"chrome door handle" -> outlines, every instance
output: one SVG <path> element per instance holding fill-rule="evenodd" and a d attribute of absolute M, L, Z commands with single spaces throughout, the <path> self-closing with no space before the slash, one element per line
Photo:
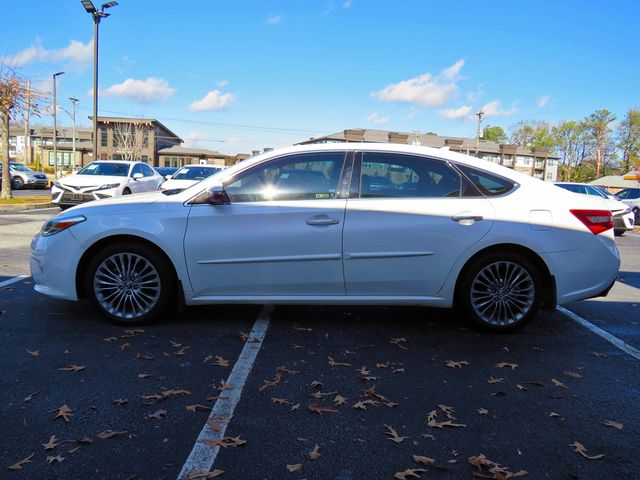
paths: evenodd
<path fill-rule="evenodd" d="M 461 215 L 457 216 L 452 216 L 451 218 L 452 220 L 457 222 L 466 221 L 479 221 L 483 220 L 483 216 L 475 215 Z"/>
<path fill-rule="evenodd" d="M 330 218 L 326 217 L 328 218 L 312 218 L 306 221 L 307 224 L 311 226 L 316 226 L 335 225 L 340 223 L 339 219 L 334 218 Z"/>

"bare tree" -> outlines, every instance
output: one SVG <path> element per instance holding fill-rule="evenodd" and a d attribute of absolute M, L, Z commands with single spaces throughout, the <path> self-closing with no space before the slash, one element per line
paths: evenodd
<path fill-rule="evenodd" d="M 123 160 L 139 160 L 143 154 L 148 150 L 148 143 L 149 134 L 153 128 L 150 124 L 142 122 L 118 122 L 113 129 L 113 142 L 117 153 L 121 155 Z"/>
<path fill-rule="evenodd" d="M 10 120 L 22 114 L 29 107 L 32 115 L 38 115 L 39 111 L 40 103 L 43 99 L 37 94 L 30 91 L 25 80 L 12 68 L 0 62 L 0 115 L 2 162 L 2 189 L 0 194 L 0 198 L 4 199 L 11 198 L 11 188 L 9 166 L 9 138 Z"/>
<path fill-rule="evenodd" d="M 594 112 L 585 119 L 586 128 L 594 148 L 595 174 L 595 178 L 600 178 L 604 173 L 604 168 L 611 159 L 611 155 L 614 149 L 612 137 L 612 129 L 611 124 L 615 121 L 616 117 L 612 113 L 605 109 L 601 109 Z"/>

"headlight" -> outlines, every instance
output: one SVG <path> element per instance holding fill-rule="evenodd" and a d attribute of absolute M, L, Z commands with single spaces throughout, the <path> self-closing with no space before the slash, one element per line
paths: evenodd
<path fill-rule="evenodd" d="M 63 187 L 63 185 L 58 181 L 57 180 L 54 184 L 55 187 L 62 189 Z"/>
<path fill-rule="evenodd" d="M 48 236 L 54 235 L 72 226 L 82 222 L 86 220 L 86 217 L 81 215 L 77 216 L 59 219 L 53 219 L 46 222 L 43 226 L 41 230 L 41 236 L 45 237 Z"/>
<path fill-rule="evenodd" d="M 118 183 L 114 184 L 106 184 L 99 187 L 95 190 L 100 190 L 111 189 L 120 187 L 120 184 Z"/>
<path fill-rule="evenodd" d="M 624 214 L 628 214 L 632 212 L 632 209 L 629 207 L 627 207 L 624 212 Z"/>

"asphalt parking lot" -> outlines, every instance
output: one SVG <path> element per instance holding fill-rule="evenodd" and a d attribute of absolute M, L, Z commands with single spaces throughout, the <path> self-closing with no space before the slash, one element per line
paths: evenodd
<path fill-rule="evenodd" d="M 28 273 L 28 242 L 43 220 L 56 210 L 0 215 L 0 283 L 23 274 L 22 280 L 0 287 L 0 363 L 0 410 L 4 428 L 0 443 L 0 478 L 95 479 L 144 479 L 215 478 L 201 466 L 225 479 L 304 479 L 466 478 L 637 479 L 640 474 L 640 408 L 640 360 L 561 312 L 545 312 L 519 332 L 507 335 L 482 334 L 468 328 L 465 319 L 453 312 L 416 308 L 275 307 L 233 306 L 190 308 L 153 325 L 131 329 L 109 325 L 86 305 L 53 300 L 34 293 Z M 640 349 L 640 234 L 636 233 L 617 239 L 623 260 L 619 281 L 608 297 L 569 304 L 565 308 L 635 349 Z"/>

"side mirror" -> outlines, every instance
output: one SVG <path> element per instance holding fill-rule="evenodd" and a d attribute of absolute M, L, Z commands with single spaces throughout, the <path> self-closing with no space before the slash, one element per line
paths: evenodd
<path fill-rule="evenodd" d="M 143 178 L 145 176 L 141 173 L 134 173 L 132 177 L 134 181 L 135 180 L 138 180 Z"/>
<path fill-rule="evenodd" d="M 206 203 L 213 205 L 226 205 L 231 204 L 230 198 L 222 185 L 216 185 L 211 188 L 208 191 L 209 196 Z"/>
<path fill-rule="evenodd" d="M 165 180 L 169 180 L 172 176 L 171 174 L 168 174 L 164 176 Z"/>

